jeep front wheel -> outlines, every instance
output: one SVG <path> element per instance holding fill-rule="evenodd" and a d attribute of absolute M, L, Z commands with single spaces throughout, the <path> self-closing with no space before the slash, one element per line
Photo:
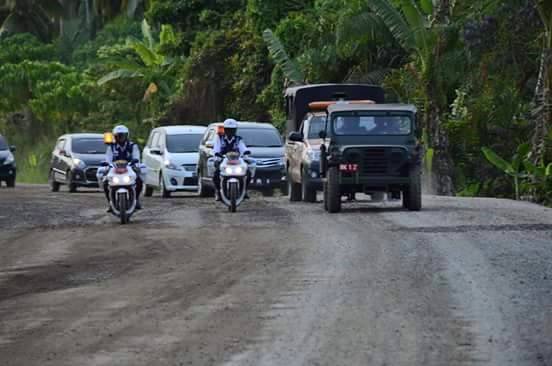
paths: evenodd
<path fill-rule="evenodd" d="M 404 194 L 403 201 L 403 206 L 406 206 L 407 209 L 411 211 L 420 211 L 422 206 L 421 176 L 420 172 L 413 172 L 410 177 L 410 181 L 409 186 L 407 190 Z"/>
<path fill-rule="evenodd" d="M 341 211 L 341 193 L 339 185 L 339 173 L 337 167 L 332 167 L 328 169 L 327 176 L 327 180 L 324 187 L 325 193 L 325 199 L 327 199 L 327 203 L 325 205 L 329 213 L 336 213 Z"/>

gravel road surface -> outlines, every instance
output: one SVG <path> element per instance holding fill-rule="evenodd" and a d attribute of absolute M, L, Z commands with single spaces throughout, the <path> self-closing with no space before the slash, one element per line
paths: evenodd
<path fill-rule="evenodd" d="M 425 210 L 415 213 L 404 211 L 395 203 L 345 205 L 343 214 L 327 215 L 320 204 L 289 203 L 286 198 L 254 196 L 233 215 L 212 200 L 183 195 L 163 200 L 158 195 L 144 200 L 145 206 L 129 226 L 120 226 L 115 218 L 107 215 L 102 194 L 94 191 L 70 194 L 65 191 L 51 194 L 46 186 L 23 186 L 12 190 L 0 188 L 0 366 L 176 365 L 344 365 L 392 366 L 401 365 L 552 365 L 552 210 L 528 203 L 505 200 L 424 197 Z"/>

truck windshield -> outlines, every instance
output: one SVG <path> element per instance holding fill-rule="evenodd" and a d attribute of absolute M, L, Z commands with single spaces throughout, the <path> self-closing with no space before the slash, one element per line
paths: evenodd
<path fill-rule="evenodd" d="M 346 112 L 333 115 L 332 126 L 335 135 L 354 136 L 363 136 L 396 135 L 409 135 L 412 131 L 412 120 L 409 115 L 401 114 L 390 114 L 374 112 Z"/>
<path fill-rule="evenodd" d="M 73 138 L 71 148 L 73 153 L 82 154 L 105 154 L 107 149 L 105 144 L 103 138 L 79 138 L 74 140 Z"/>
<path fill-rule="evenodd" d="M 320 131 L 324 130 L 325 129 L 325 125 L 326 117 L 324 116 L 315 116 L 311 119 L 308 134 L 308 139 L 318 139 Z"/>

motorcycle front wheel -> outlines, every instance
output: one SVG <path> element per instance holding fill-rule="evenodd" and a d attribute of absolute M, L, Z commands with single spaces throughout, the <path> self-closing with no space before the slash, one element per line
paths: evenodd
<path fill-rule="evenodd" d="M 229 208 L 230 212 L 236 212 L 237 207 L 238 189 L 238 184 L 236 183 L 231 183 L 229 189 L 229 199 L 230 203 Z"/>
<path fill-rule="evenodd" d="M 127 195 L 121 192 L 118 196 L 118 204 L 120 220 L 121 224 L 127 224 L 129 220 L 128 213 L 127 215 L 128 208 L 128 204 Z"/>

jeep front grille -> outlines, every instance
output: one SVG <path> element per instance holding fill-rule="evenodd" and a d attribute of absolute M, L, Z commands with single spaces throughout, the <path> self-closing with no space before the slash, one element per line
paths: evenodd
<path fill-rule="evenodd" d="M 396 176 L 401 174 L 401 170 L 408 161 L 408 155 L 405 149 L 398 147 L 365 147 L 361 148 L 354 148 L 346 149 L 343 154 L 345 161 L 349 162 L 358 163 L 361 167 L 359 172 L 363 175 L 371 175 L 375 176 L 387 175 Z"/>

